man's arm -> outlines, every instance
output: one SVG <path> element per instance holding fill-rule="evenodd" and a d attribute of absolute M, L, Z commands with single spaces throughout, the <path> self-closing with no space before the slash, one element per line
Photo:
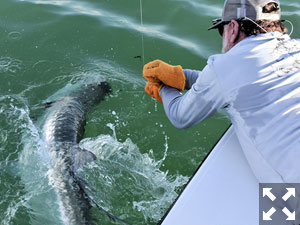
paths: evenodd
<path fill-rule="evenodd" d="M 188 69 L 183 69 L 184 74 L 186 79 L 185 88 L 187 90 L 189 90 L 196 81 L 201 73 L 201 71 L 192 70 Z"/>
<path fill-rule="evenodd" d="M 165 111 L 169 119 L 174 126 L 181 129 L 190 127 L 191 126 L 197 124 L 206 118 L 216 113 L 218 109 L 222 108 L 225 104 L 224 95 L 222 92 L 221 87 L 213 70 L 207 65 L 202 72 L 197 71 L 185 70 L 185 74 L 187 74 L 187 83 L 189 84 L 193 83 L 190 90 L 189 90 L 183 95 L 177 89 L 166 86 L 162 87 L 160 93 L 161 98 L 162 98 Z"/>

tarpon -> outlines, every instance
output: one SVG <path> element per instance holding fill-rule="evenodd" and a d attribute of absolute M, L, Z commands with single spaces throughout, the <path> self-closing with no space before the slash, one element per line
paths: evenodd
<path fill-rule="evenodd" d="M 83 135 L 86 114 L 93 106 L 101 101 L 110 90 L 110 85 L 106 82 L 100 82 L 102 83 L 85 85 L 80 89 L 75 91 L 67 96 L 53 102 L 47 104 L 47 113 L 43 125 L 43 133 L 47 149 L 50 151 L 51 159 L 51 168 L 49 171 L 49 178 L 56 191 L 60 207 L 61 217 L 65 224 L 72 225 L 87 225 L 94 224 L 90 212 L 91 205 L 90 200 L 84 190 L 83 184 L 76 175 L 76 171 L 81 165 L 94 160 L 95 156 L 89 151 L 81 149 L 78 144 Z"/>

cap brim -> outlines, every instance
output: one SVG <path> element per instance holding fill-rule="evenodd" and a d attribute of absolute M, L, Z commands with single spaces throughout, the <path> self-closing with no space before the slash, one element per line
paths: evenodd
<path fill-rule="evenodd" d="M 219 18 L 214 20 L 213 21 L 213 26 L 209 27 L 208 30 L 210 30 L 218 28 L 224 21 L 223 22 L 221 18 Z"/>

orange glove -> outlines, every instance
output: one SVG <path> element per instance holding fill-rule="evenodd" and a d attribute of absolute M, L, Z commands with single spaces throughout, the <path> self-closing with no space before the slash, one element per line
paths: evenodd
<path fill-rule="evenodd" d="M 169 86 L 176 88 L 180 90 L 184 90 L 185 86 L 185 76 L 182 68 L 179 64 L 178 66 L 173 66 L 166 63 L 160 60 L 155 60 L 151 62 L 150 62 L 144 66 L 143 73 L 143 75 L 148 81 L 153 82 L 161 82 Z"/>
<path fill-rule="evenodd" d="M 162 102 L 162 100 L 160 94 L 160 90 L 163 85 L 161 82 L 152 82 L 148 81 L 145 87 L 145 89 L 146 93 L 158 100 L 161 104 Z"/>

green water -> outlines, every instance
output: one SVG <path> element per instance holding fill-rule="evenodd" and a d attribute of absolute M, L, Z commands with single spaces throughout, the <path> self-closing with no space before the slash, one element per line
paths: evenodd
<path fill-rule="evenodd" d="M 63 224 L 59 215 L 59 207 L 55 192 L 47 177 L 49 161 L 49 156 L 43 145 L 40 128 L 37 123 L 44 113 L 43 105 L 48 98 L 58 92 L 67 93 L 75 84 L 103 80 L 108 80 L 114 92 L 88 114 L 85 136 L 80 145 L 96 154 L 98 158 L 94 165 L 84 169 L 81 174 L 88 186 L 89 193 L 97 203 L 111 213 L 133 224 L 156 224 L 167 210 L 199 164 L 229 125 L 228 119 L 221 113 L 188 130 L 179 130 L 173 127 L 165 116 L 162 106 L 143 92 L 145 81 L 142 76 L 143 63 L 159 58 L 172 64 L 181 64 L 184 68 L 199 69 L 203 68 L 209 55 L 219 53 L 221 48 L 221 39 L 215 31 L 207 31 L 212 19 L 221 15 L 223 0 L 206 1 L 194 0 L 84 0 L 0 0 L 0 128 L 0 224 L 26 225 L 31 224 Z M 292 37 L 300 37 L 300 5 L 299 0 L 282 1 L 283 17 L 293 22 L 295 30 Z M 94 206 L 92 212 L 98 224 L 115 224 Z M 141 17 L 140 3 L 142 3 L 142 24 Z"/>

